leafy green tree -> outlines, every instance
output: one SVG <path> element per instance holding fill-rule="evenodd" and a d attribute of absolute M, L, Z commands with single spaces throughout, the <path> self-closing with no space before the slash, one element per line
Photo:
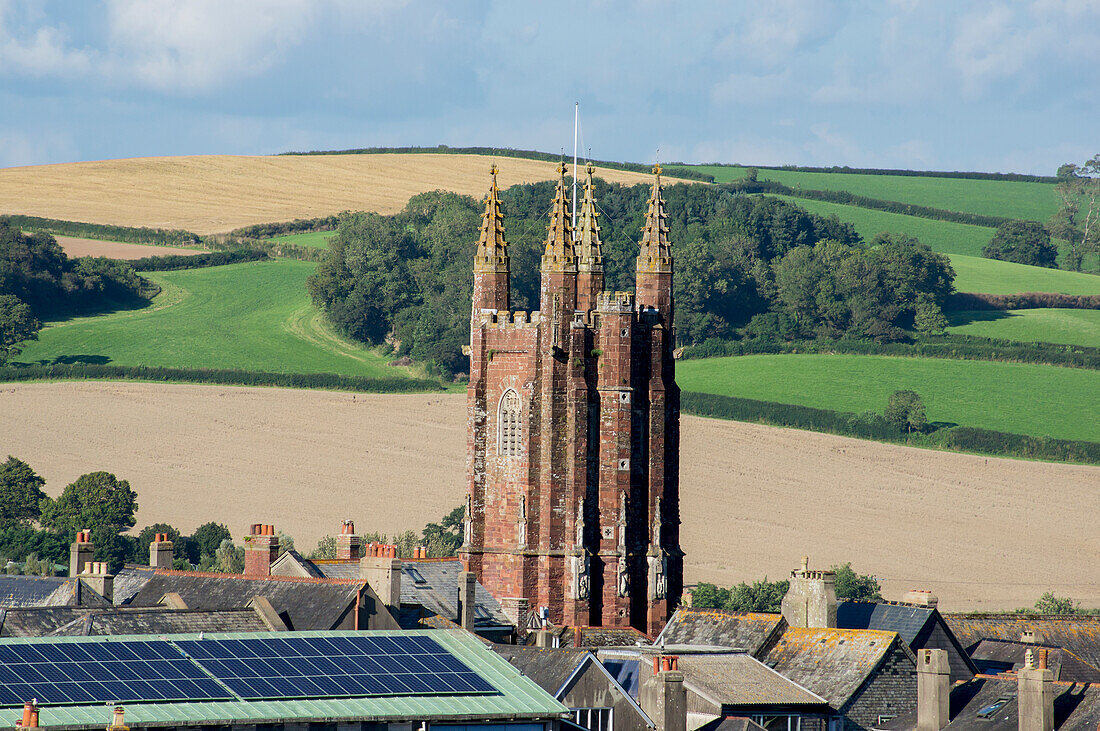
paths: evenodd
<path fill-rule="evenodd" d="M 708 609 L 719 609 L 724 607 L 729 597 L 729 591 L 707 582 L 700 582 L 691 594 L 691 605 L 693 608 Z"/>
<path fill-rule="evenodd" d="M 111 473 L 101 471 L 83 475 L 66 487 L 56 500 L 46 498 L 42 503 L 41 524 L 71 537 L 84 528 L 91 530 L 97 560 L 109 562 L 112 570 L 120 569 L 130 551 L 121 533 L 134 526 L 137 507 L 137 497 L 127 481 L 119 479 Z"/>
<path fill-rule="evenodd" d="M 900 428 L 905 428 L 910 434 L 914 431 L 922 431 L 928 424 L 922 399 L 916 392 L 909 390 L 899 390 L 890 395 L 884 415 L 887 420 Z"/>
<path fill-rule="evenodd" d="M 314 551 L 309 554 L 308 559 L 335 559 L 337 556 L 337 539 L 331 535 L 327 535 L 319 539 L 317 546 Z"/>
<path fill-rule="evenodd" d="M 279 554 L 281 554 L 294 549 L 294 539 L 289 535 L 281 531 L 278 531 L 277 536 L 279 544 Z"/>
<path fill-rule="evenodd" d="M 8 294 L 0 294 L 0 366 L 22 351 L 22 343 L 28 340 L 37 340 L 41 324 L 34 316 L 30 307 L 16 296 Z"/>
<path fill-rule="evenodd" d="M 851 562 L 839 566 L 835 565 L 830 569 L 835 572 L 835 589 L 838 598 L 847 600 L 858 601 L 877 602 L 882 601 L 879 582 L 873 576 L 857 574 L 851 567 Z"/>
<path fill-rule="evenodd" d="M 211 571 L 223 573 L 243 573 L 245 553 L 244 548 L 235 545 L 231 539 L 224 539 L 216 551 L 214 558 L 209 567 Z"/>
<path fill-rule="evenodd" d="M 462 543 L 464 534 L 465 505 L 460 505 L 447 514 L 439 523 L 428 523 L 422 531 L 422 543 L 428 550 L 430 557 L 447 557 L 456 555 Z"/>
<path fill-rule="evenodd" d="M 0 464 L 0 529 L 16 526 L 27 526 L 30 522 L 38 519 L 41 513 L 40 503 L 47 498 L 41 488 L 46 482 L 24 462 L 10 455 L 6 462 Z"/>
<path fill-rule="evenodd" d="M 926 293 L 922 293 L 918 295 L 914 309 L 914 328 L 923 335 L 941 335 L 945 333 L 949 323 L 940 306 L 935 301 L 932 296 Z"/>
<path fill-rule="evenodd" d="M 712 584 L 700 583 L 692 595 L 692 606 L 699 608 L 715 608 L 729 611 L 752 612 L 780 612 L 782 599 L 789 587 L 789 582 L 785 580 L 772 582 L 766 579 L 750 584 L 742 582 L 728 589 L 720 588 Z"/>
<path fill-rule="evenodd" d="M 1057 176 L 1060 181 L 1054 186 L 1061 202 L 1060 208 L 1048 222 L 1048 229 L 1053 236 L 1067 242 L 1069 248 L 1064 261 L 1067 268 L 1080 272 L 1086 255 L 1100 251 L 1100 154 L 1080 165 L 1066 164 L 1059 167 Z"/>
<path fill-rule="evenodd" d="M 1053 268 L 1057 267 L 1058 248 L 1051 242 L 1050 234 L 1042 223 L 1032 221 L 1011 220 L 1001 224 L 996 230 L 992 238 L 983 248 L 981 253 L 983 257 L 1029 265 Z"/>
<path fill-rule="evenodd" d="M 199 564 L 204 556 L 213 558 L 224 540 L 232 540 L 232 535 L 228 528 L 223 524 L 211 521 L 200 526 L 192 533 L 191 544 L 195 553 L 192 563 Z"/>
<path fill-rule="evenodd" d="M 1052 592 L 1046 592 L 1037 601 L 1035 605 L 1035 609 L 1038 613 L 1045 614 L 1076 614 L 1083 613 L 1079 603 L 1068 597 L 1058 597 Z"/>

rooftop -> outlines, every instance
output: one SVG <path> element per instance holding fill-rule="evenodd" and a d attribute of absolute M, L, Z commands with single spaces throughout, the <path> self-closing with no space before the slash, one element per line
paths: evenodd
<path fill-rule="evenodd" d="M 155 634 L 197 632 L 256 632 L 270 630 L 259 614 L 251 608 L 208 610 L 172 609 L 164 606 L 144 608 L 118 607 L 41 607 L 0 610 L 0 637 L 86 636 Z"/>
<path fill-rule="evenodd" d="M 171 634 L 154 639 L 144 636 L 14 639 L 0 639 L 0 713 L 12 714 L 33 696 L 41 702 L 40 726 L 51 728 L 83 728 L 106 725 L 114 701 L 124 701 L 127 723 L 145 726 L 206 725 L 234 723 L 306 722 L 322 718 L 329 723 L 410 719 L 440 720 L 537 719 L 559 718 L 567 709 L 468 633 L 461 631 L 305 631 L 289 637 L 282 633 Z"/>
<path fill-rule="evenodd" d="M 781 614 L 741 612 L 681 607 L 677 609 L 654 644 L 671 644 L 721 646 L 740 649 L 752 654 L 756 653 L 786 624 Z"/>

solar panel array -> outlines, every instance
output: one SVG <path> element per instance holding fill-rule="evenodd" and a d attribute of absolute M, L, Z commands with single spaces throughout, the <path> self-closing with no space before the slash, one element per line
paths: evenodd
<path fill-rule="evenodd" d="M 43 704 L 75 704 L 143 701 L 232 699 L 232 695 L 166 641 L 135 641 L 131 642 L 110 642 L 0 645 L 0 705 L 19 705 L 35 697 Z"/>
<path fill-rule="evenodd" d="M 336 636 L 322 637 L 174 640 L 0 644 L 0 706 L 19 705 L 33 698 L 47 705 L 131 702 L 235 700 L 235 696 L 246 700 L 358 696 L 495 693 L 494 687 L 432 639 L 424 636 Z"/>
<path fill-rule="evenodd" d="M 422 636 L 333 636 L 329 637 L 304 637 L 178 641 L 176 645 L 243 699 L 353 696 L 493 693 L 496 689 L 441 647 L 435 640 Z"/>

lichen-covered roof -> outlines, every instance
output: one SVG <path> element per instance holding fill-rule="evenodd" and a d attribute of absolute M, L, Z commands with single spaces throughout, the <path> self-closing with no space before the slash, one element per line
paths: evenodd
<path fill-rule="evenodd" d="M 785 623 L 782 614 L 741 612 L 681 607 L 677 610 L 655 642 L 659 644 L 666 644 L 720 646 L 740 649 L 755 655 L 764 645 Z"/>
<path fill-rule="evenodd" d="M 0 636 L 17 637 L 124 635 L 195 632 L 251 632 L 268 630 L 259 615 L 251 609 L 193 610 L 180 610 L 163 607 L 150 608 L 86 607 L 37 607 L 8 609 L 0 620 Z"/>
<path fill-rule="evenodd" d="M 1067 649 L 1090 664 L 1100 667 L 1100 615 L 1038 615 L 1016 614 L 948 614 L 942 615 L 963 647 L 970 651 L 983 639 L 994 639 L 1019 642 L 1024 631 L 1031 631 L 1034 636 L 1034 642 Z"/>
<path fill-rule="evenodd" d="M 950 721 L 945 728 L 954 731 L 1016 731 L 1019 727 L 1017 698 L 1018 688 L 1016 677 L 982 675 L 952 687 L 950 701 Z M 1054 696 L 1054 728 L 1058 731 L 1095 731 L 1100 723 L 1100 686 L 1095 685 L 1055 682 L 1053 686 Z M 889 731 L 916 731 L 917 715 L 914 710 L 885 723 L 883 727 Z M 984 718 L 977 717 L 979 712 L 987 709 L 991 712 Z M 993 705 L 1002 701 L 1002 705 L 994 710 Z"/>
<path fill-rule="evenodd" d="M 890 650 L 902 641 L 897 633 L 874 630 L 816 629 L 793 628 L 787 627 L 779 637 L 758 656 L 767 666 L 827 700 L 834 709 L 840 710 L 872 674 Z"/>
<path fill-rule="evenodd" d="M 559 626 L 549 628 L 558 639 L 558 646 L 564 648 L 632 647 L 651 644 L 650 637 L 633 627 L 616 627 Z M 528 645 L 533 645 L 536 641 L 536 636 L 534 632 L 529 632 L 525 640 Z"/>
<path fill-rule="evenodd" d="M 135 703 L 125 704 L 125 721 L 132 727 L 257 724 L 262 723 L 290 724 L 323 721 L 327 723 L 354 723 L 366 721 L 426 720 L 443 722 L 509 719 L 519 721 L 563 718 L 568 709 L 505 661 L 489 650 L 475 637 L 463 631 L 373 631 L 317 632 L 300 635 L 330 637 L 334 635 L 407 636 L 428 634 L 453 656 L 464 663 L 496 689 L 497 693 L 470 695 L 418 695 L 322 698 L 287 700 L 253 700 Z M 110 721 L 111 707 L 98 703 L 93 705 L 43 706 L 40 712 L 39 723 L 42 728 L 68 729 L 102 728 Z M 128 638 L 66 638 L 47 639 L 3 639 L 0 643 L 85 642 L 115 641 Z M 206 639 L 245 639 L 256 635 L 231 633 L 206 635 Z M 198 639 L 198 634 L 168 635 L 164 639 Z M 9 706 L 0 710 L 11 717 L 18 711 Z"/>
<path fill-rule="evenodd" d="M 820 706 L 823 712 L 827 704 L 825 699 L 775 671 L 746 653 L 708 654 L 681 654 L 678 661 L 679 669 L 683 672 L 687 688 L 718 705 L 732 707 L 785 706 Z"/>
<path fill-rule="evenodd" d="M 1010 670 L 1017 670 L 1024 665 L 1026 652 L 1047 649 L 1047 667 L 1051 669 L 1055 680 L 1069 682 L 1100 683 L 1100 670 L 1064 648 L 1046 647 L 1030 643 L 999 640 L 981 640 L 971 653 L 972 659 L 981 671 L 994 674 Z"/>

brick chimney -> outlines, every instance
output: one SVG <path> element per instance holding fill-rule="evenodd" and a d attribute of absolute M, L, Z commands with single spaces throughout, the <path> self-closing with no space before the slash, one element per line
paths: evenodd
<path fill-rule="evenodd" d="M 650 675 L 645 664 L 641 664 L 642 677 L 640 681 L 638 700 L 643 710 L 656 725 L 659 731 L 687 731 L 687 693 L 684 683 L 684 674 L 678 670 L 678 656 L 656 655 L 653 658 L 653 669 Z"/>
<path fill-rule="evenodd" d="M 261 524 L 253 524 L 249 535 L 245 537 L 245 559 L 244 576 L 271 576 L 271 564 L 277 559 L 279 551 L 279 542 L 273 525 Z"/>
<path fill-rule="evenodd" d="M 354 524 L 352 520 L 345 520 L 342 525 L 341 532 L 337 537 L 336 557 L 338 560 L 351 561 L 357 561 L 364 557 L 362 537 L 356 534 Z"/>
<path fill-rule="evenodd" d="M 528 622 L 529 604 L 527 599 L 522 597 L 503 597 L 500 601 L 503 614 L 505 615 L 516 628 L 516 639 L 518 643 L 522 644 L 527 636 L 528 630 Z"/>
<path fill-rule="evenodd" d="M 112 714 L 112 719 L 111 724 L 107 727 L 107 731 L 129 731 L 129 727 L 125 725 L 125 712 L 123 707 L 119 705 L 114 707 Z"/>
<path fill-rule="evenodd" d="M 1046 650 L 1038 650 L 1038 664 L 1035 660 L 1036 654 L 1030 649 L 1025 652 L 1025 666 L 1018 671 L 1018 731 L 1053 731 L 1054 722 L 1053 715 L 1053 674 L 1046 666 Z"/>
<path fill-rule="evenodd" d="M 23 710 L 23 715 L 21 719 L 14 724 L 17 729 L 24 729 L 39 728 L 39 710 L 36 699 L 29 702 L 25 702 Z"/>
<path fill-rule="evenodd" d="M 85 563 L 84 572 L 79 575 L 80 580 L 87 584 L 91 588 L 110 602 L 113 602 L 113 582 L 114 576 L 109 573 L 107 562 L 92 562 Z"/>
<path fill-rule="evenodd" d="M 941 649 L 922 649 L 917 651 L 917 731 L 939 731 L 949 722 L 950 692 L 950 669 L 947 652 Z"/>
<path fill-rule="evenodd" d="M 470 632 L 474 632 L 476 603 L 475 596 L 477 582 L 475 573 L 466 571 L 459 574 L 458 597 L 458 613 L 460 626 Z"/>
<path fill-rule="evenodd" d="M 79 531 L 73 544 L 71 544 L 70 555 L 70 563 L 69 574 L 71 578 L 83 573 L 85 565 L 93 559 L 94 547 L 92 543 L 90 530 L 86 529 Z"/>
<path fill-rule="evenodd" d="M 833 571 L 809 570 L 809 558 L 804 555 L 800 569 L 791 571 L 788 591 L 781 602 L 781 611 L 789 626 L 803 628 L 835 628 L 837 621 L 837 601 L 835 589 L 835 575 Z"/>
<path fill-rule="evenodd" d="M 903 604 L 904 603 L 933 608 L 938 605 L 938 597 L 928 590 L 922 590 L 914 589 L 907 592 L 902 599 Z"/>
<path fill-rule="evenodd" d="M 169 540 L 167 533 L 158 533 L 150 544 L 149 551 L 149 565 L 154 568 L 161 569 L 173 569 L 174 551 L 173 542 Z"/>
<path fill-rule="evenodd" d="M 400 605 L 402 562 L 397 558 L 396 545 L 391 545 L 371 543 L 366 546 L 366 554 L 360 561 L 360 577 L 366 580 L 368 584 L 385 604 L 390 608 L 399 609 Z"/>

